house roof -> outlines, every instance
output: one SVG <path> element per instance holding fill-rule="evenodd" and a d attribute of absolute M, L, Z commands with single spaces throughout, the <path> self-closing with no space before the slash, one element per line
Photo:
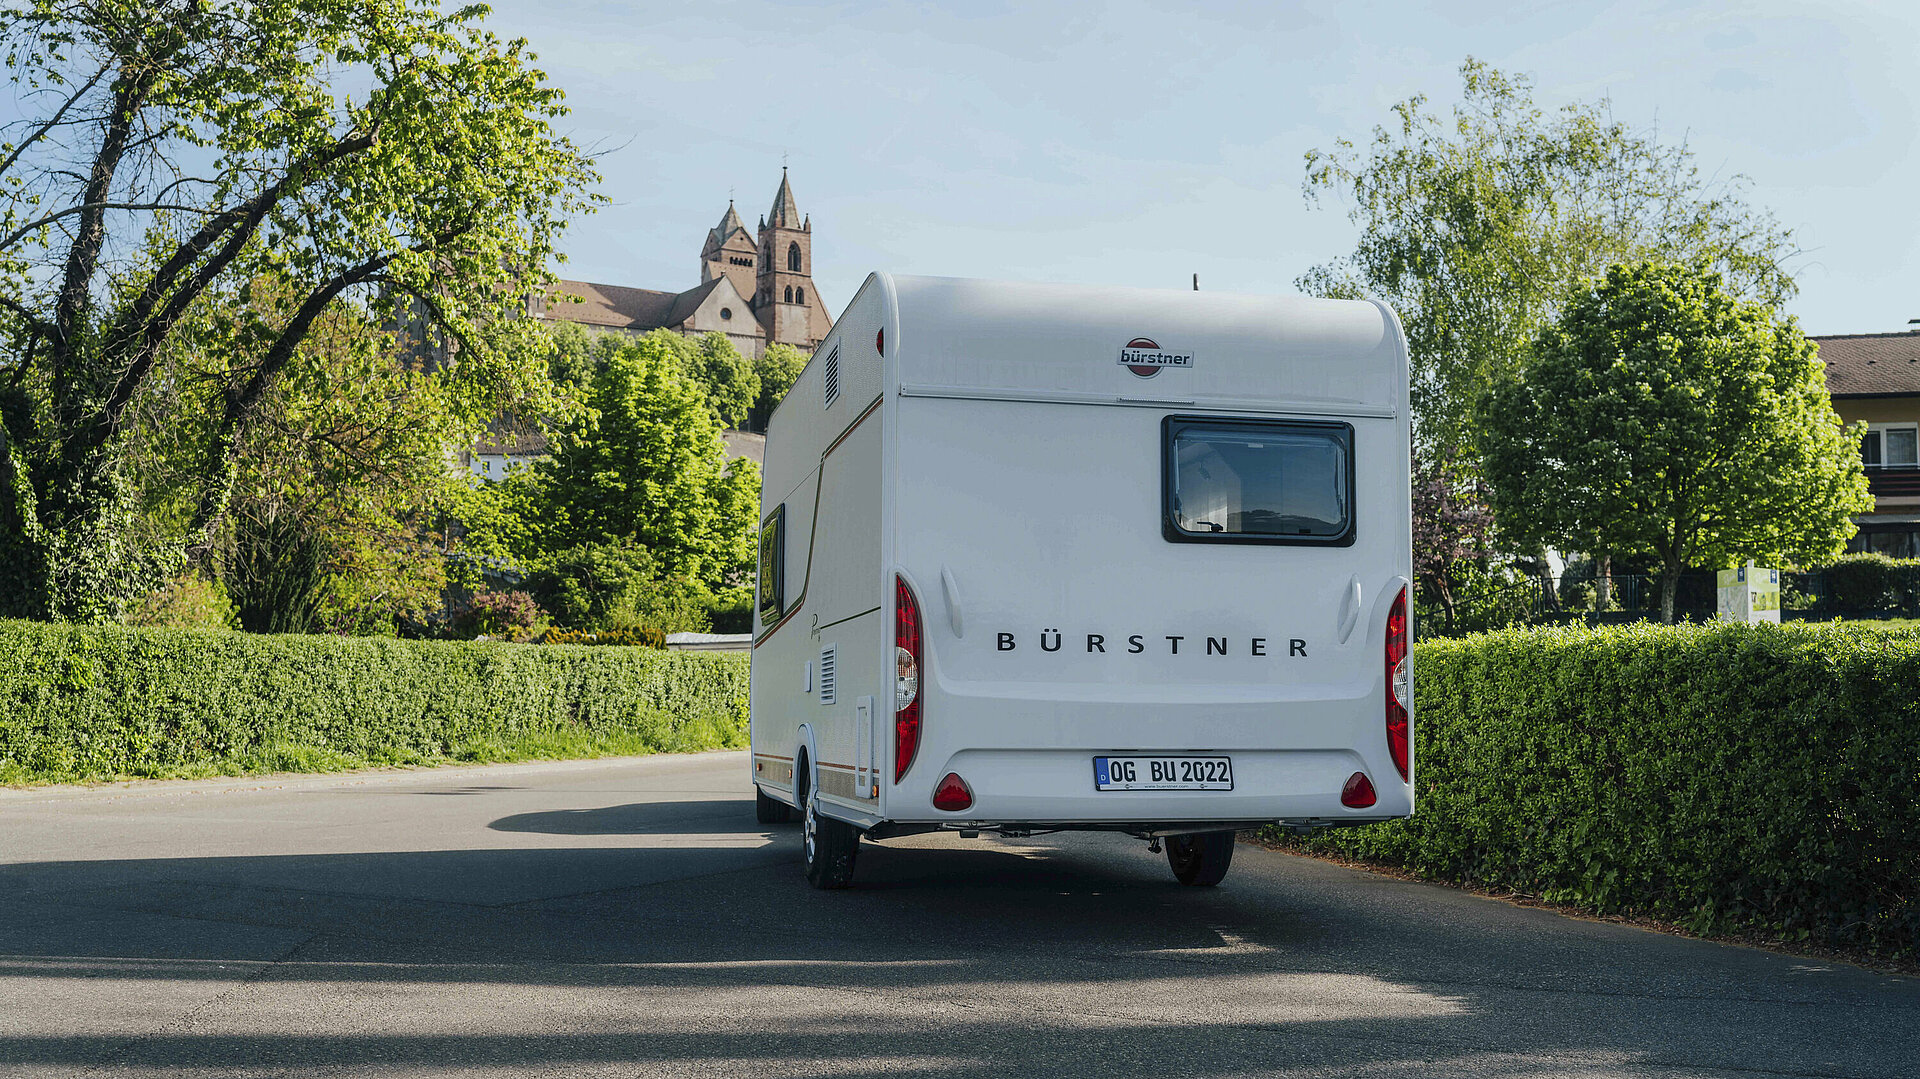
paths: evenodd
<path fill-rule="evenodd" d="M 1819 358 L 1824 363 L 1828 392 L 1834 397 L 1875 396 L 1909 394 L 1920 395 L 1920 332 L 1892 333 L 1811 337 L 1819 345 Z"/>
<path fill-rule="evenodd" d="M 511 418 L 500 418 L 492 422 L 471 447 L 471 452 L 478 454 L 514 456 L 544 456 L 549 450 L 548 438 L 535 425 Z"/>

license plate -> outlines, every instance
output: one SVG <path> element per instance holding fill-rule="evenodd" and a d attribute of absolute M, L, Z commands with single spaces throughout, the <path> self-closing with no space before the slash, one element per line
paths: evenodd
<path fill-rule="evenodd" d="M 1096 789 L 1102 791 L 1178 790 L 1233 790 L 1230 757 L 1113 756 L 1093 758 Z"/>

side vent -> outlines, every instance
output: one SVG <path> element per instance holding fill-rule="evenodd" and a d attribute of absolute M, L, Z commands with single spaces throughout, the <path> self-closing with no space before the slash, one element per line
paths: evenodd
<path fill-rule="evenodd" d="M 829 646 L 822 649 L 819 662 L 818 679 L 818 692 L 820 705 L 834 705 L 836 695 L 836 646 Z"/>
<path fill-rule="evenodd" d="M 823 407 L 830 408 L 835 402 L 839 394 L 839 377 L 838 364 L 839 348 L 837 344 L 825 359 L 823 373 L 824 403 Z"/>

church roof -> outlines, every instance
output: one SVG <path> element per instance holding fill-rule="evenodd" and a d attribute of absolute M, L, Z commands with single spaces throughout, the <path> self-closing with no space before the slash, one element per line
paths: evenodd
<path fill-rule="evenodd" d="M 736 211 L 733 201 L 730 199 L 727 211 L 717 226 L 710 230 L 707 245 L 709 250 L 716 249 L 724 245 L 734 232 L 747 233 L 744 224 Z M 749 234 L 749 244 L 753 243 Z"/>
<path fill-rule="evenodd" d="M 681 294 L 677 293 L 567 280 L 555 282 L 552 291 L 560 297 L 548 304 L 546 313 L 550 317 L 597 327 L 643 330 L 669 324 L 668 318 Z M 579 303 L 563 297 L 578 297 Z"/>
<path fill-rule="evenodd" d="M 787 168 L 783 167 L 782 179 L 766 223 L 771 227 L 799 228 L 801 224 L 801 218 L 787 176 Z"/>
<path fill-rule="evenodd" d="M 727 281 L 725 277 L 717 277 L 692 289 L 678 293 L 566 280 L 556 282 L 551 289 L 555 297 L 545 308 L 545 317 L 594 327 L 642 332 L 657 328 L 678 329 L 693 316 L 714 291 Z M 757 332 L 750 319 L 741 332 Z M 578 303 L 564 297 L 579 297 Z"/>

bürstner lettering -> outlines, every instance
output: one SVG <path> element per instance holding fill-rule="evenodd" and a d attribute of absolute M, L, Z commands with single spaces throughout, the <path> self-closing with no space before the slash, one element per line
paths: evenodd
<path fill-rule="evenodd" d="M 1170 367 L 1189 367 L 1193 365 L 1194 357 L 1193 353 L 1180 353 L 1161 350 L 1134 348 L 1121 348 L 1118 364 L 1123 366 Z"/>
<path fill-rule="evenodd" d="M 1269 637 L 1217 637 L 1205 636 L 1205 656 L 1244 655 L 1259 658 L 1278 654 L 1269 652 Z M 1155 653 L 1184 656 L 1199 655 L 1192 646 L 1182 651 L 1181 644 L 1189 639 L 1187 635 L 1163 635 L 1157 639 L 1165 643 L 1152 648 Z M 1037 636 L 1040 650 L 1051 653 L 1061 651 L 1065 637 L 1060 629 L 1048 627 Z M 1119 636 L 1100 633 L 1085 633 L 1084 637 L 1085 653 L 1110 654 L 1107 647 L 1110 636 L 1117 645 Z M 995 651 L 1008 652 L 1021 650 L 1022 638 L 1014 632 L 996 632 Z M 1126 635 L 1125 654 L 1141 654 L 1149 650 L 1146 634 Z M 1307 640 L 1289 637 L 1286 641 L 1286 657 L 1303 658 L 1307 656 Z M 1078 650 L 1079 642 L 1076 638 L 1074 650 Z"/>

